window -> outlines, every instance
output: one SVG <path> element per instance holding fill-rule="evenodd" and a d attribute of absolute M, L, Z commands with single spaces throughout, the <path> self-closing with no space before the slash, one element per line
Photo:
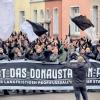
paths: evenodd
<path fill-rule="evenodd" d="M 37 22 L 37 10 L 34 10 L 33 13 L 33 20 L 36 24 Z"/>
<path fill-rule="evenodd" d="M 25 12 L 24 11 L 20 11 L 20 24 L 22 24 L 25 20 Z"/>
<path fill-rule="evenodd" d="M 50 19 L 50 12 L 48 8 L 46 11 L 46 20 L 49 21 Z"/>
<path fill-rule="evenodd" d="M 44 17 L 44 13 L 42 9 L 40 12 L 40 20 L 43 21 Z"/>
<path fill-rule="evenodd" d="M 96 34 L 98 31 L 98 6 L 93 6 L 93 11 L 92 20 L 94 25 L 96 29 Z"/>
<path fill-rule="evenodd" d="M 53 33 L 54 35 L 58 35 L 59 34 L 59 30 L 58 19 L 58 9 L 56 9 L 58 8 L 54 9 L 53 16 Z"/>
<path fill-rule="evenodd" d="M 70 32 L 71 30 L 71 35 L 78 36 L 80 35 L 80 30 L 71 20 L 71 28 Z M 73 18 L 79 15 L 80 14 L 80 10 L 79 7 L 72 7 L 71 10 L 71 17 Z"/>
<path fill-rule="evenodd" d="M 51 19 L 50 10 L 48 8 L 46 11 L 46 15 L 45 18 L 46 16 L 45 23 L 45 27 L 48 31 L 48 35 L 50 35 L 50 29 Z"/>

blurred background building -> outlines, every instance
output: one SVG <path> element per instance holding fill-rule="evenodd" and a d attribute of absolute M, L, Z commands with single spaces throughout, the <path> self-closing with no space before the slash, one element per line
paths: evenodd
<path fill-rule="evenodd" d="M 72 37 L 73 38 L 78 38 L 86 35 L 71 21 L 71 17 L 73 17 L 77 16 L 81 14 L 87 16 L 92 21 L 96 28 L 96 32 L 99 37 L 100 37 L 100 4 L 100 0 L 22 0 L 24 1 L 19 0 L 15 0 L 15 12 L 16 20 L 15 27 L 15 31 L 20 31 L 20 25 L 27 19 L 31 20 L 32 21 L 40 24 L 47 29 L 48 29 L 48 34 L 52 36 L 57 36 L 61 39 L 64 40 L 66 36 L 69 32 L 69 28 L 70 30 L 70 34 Z M 70 24 L 70 28 L 69 26 Z"/>

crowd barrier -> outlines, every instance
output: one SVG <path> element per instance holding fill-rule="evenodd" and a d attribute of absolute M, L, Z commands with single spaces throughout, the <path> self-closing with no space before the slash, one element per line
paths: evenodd
<path fill-rule="evenodd" d="M 18 60 L 8 61 L 2 60 L 4 61 L 0 61 L 0 90 L 8 89 L 12 90 L 16 89 L 25 90 L 73 90 L 72 83 L 72 70 L 66 67 L 62 64 L 53 63 L 49 62 L 47 63 L 35 61 L 25 60 Z M 91 64 L 91 67 L 88 68 L 87 75 L 87 88 L 90 89 L 100 89 L 100 62 L 94 60 L 90 60 Z"/>

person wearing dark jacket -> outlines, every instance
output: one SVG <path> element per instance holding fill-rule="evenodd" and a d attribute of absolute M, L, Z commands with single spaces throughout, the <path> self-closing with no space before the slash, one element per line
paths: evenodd
<path fill-rule="evenodd" d="M 96 59 L 96 60 L 100 61 L 100 45 L 97 45 L 97 49 L 98 53 Z"/>
<path fill-rule="evenodd" d="M 92 52 L 88 46 L 86 49 L 85 56 L 89 59 L 95 59 L 95 56 Z"/>
<path fill-rule="evenodd" d="M 8 60 L 9 59 L 7 55 L 5 54 L 4 53 L 3 48 L 0 47 L 0 60 Z"/>
<path fill-rule="evenodd" d="M 23 59 L 25 59 L 25 55 L 21 53 L 21 50 L 17 47 L 15 48 L 14 49 L 14 60 Z"/>
<path fill-rule="evenodd" d="M 53 45 L 52 47 L 50 43 L 47 47 L 48 48 L 44 51 L 45 61 L 50 62 L 50 57 L 52 54 Z"/>
<path fill-rule="evenodd" d="M 75 92 L 76 100 L 80 100 L 80 92 L 82 94 L 83 100 L 88 100 L 87 92 L 86 87 L 86 75 L 88 67 L 92 66 L 91 65 L 87 58 L 84 56 L 79 56 L 76 63 L 70 63 L 70 62 L 68 59 L 66 66 L 67 67 L 71 68 L 73 73 L 73 80 L 72 78 L 74 90 Z"/>
<path fill-rule="evenodd" d="M 34 52 L 32 56 L 32 60 L 40 61 L 44 61 L 45 57 L 44 55 L 43 48 L 42 47 L 38 45 L 36 48 L 36 52 Z"/>

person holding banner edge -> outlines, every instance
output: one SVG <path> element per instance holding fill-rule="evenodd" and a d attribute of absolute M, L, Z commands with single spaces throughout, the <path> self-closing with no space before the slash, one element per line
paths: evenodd
<path fill-rule="evenodd" d="M 88 100 L 88 98 L 86 86 L 86 75 L 88 67 L 92 66 L 91 65 L 91 64 L 87 58 L 82 54 L 80 54 L 77 58 L 77 63 L 70 63 L 70 58 L 68 59 L 66 65 L 65 66 L 71 69 L 72 69 L 73 75 L 73 77 L 72 82 L 75 94 L 76 100 L 80 100 L 80 92 L 82 94 L 83 100 Z"/>

